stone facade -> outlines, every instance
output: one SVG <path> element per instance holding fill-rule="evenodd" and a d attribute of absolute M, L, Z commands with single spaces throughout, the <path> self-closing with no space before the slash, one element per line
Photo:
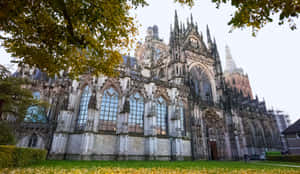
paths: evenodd
<path fill-rule="evenodd" d="M 202 33 L 198 29 L 192 18 L 185 24 L 179 23 L 177 14 L 175 14 L 174 24 L 171 30 L 169 44 L 165 44 L 158 36 L 158 26 L 148 27 L 145 42 L 140 44 L 134 57 L 124 56 L 124 62 L 118 69 L 121 75 L 117 78 L 110 78 L 105 76 L 95 77 L 87 74 L 80 76 L 78 80 L 67 79 L 66 73 L 62 73 L 60 78 L 49 78 L 37 69 L 31 69 L 27 67 L 20 67 L 14 75 L 31 79 L 33 83 L 27 87 L 40 94 L 40 99 L 47 101 L 51 106 L 44 111 L 46 120 L 42 123 L 25 121 L 23 130 L 19 134 L 19 146 L 28 146 L 36 137 L 31 135 L 38 135 L 38 139 L 42 139 L 43 143 L 34 143 L 35 147 L 49 149 L 49 159 L 106 160 L 177 160 L 200 159 L 242 159 L 245 153 L 254 157 L 267 150 L 280 148 L 279 134 L 275 119 L 271 113 L 266 110 L 264 103 L 250 97 L 246 97 L 234 88 L 226 84 L 215 39 L 212 40 L 207 27 L 207 43 L 204 42 Z M 46 126 L 42 131 L 37 128 L 42 125 Z"/>

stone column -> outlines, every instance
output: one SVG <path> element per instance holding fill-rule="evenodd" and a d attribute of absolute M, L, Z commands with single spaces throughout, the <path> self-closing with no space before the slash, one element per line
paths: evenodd
<path fill-rule="evenodd" d="M 180 125 L 180 111 L 179 106 L 173 107 L 175 106 L 169 106 L 169 112 L 172 115 L 168 118 L 172 118 L 170 120 L 170 127 L 169 132 L 170 130 L 171 144 L 171 159 L 174 160 L 183 160 L 183 154 L 182 156 L 183 151 L 182 146 L 182 134 Z"/>
<path fill-rule="evenodd" d="M 144 131 L 145 133 L 145 153 L 146 159 L 151 160 L 155 160 L 157 155 L 157 146 L 156 127 L 156 112 L 154 103 L 151 101 L 145 104 L 145 127 Z"/>
<path fill-rule="evenodd" d="M 225 132 L 224 134 L 225 138 L 225 142 L 227 154 L 227 160 L 231 160 L 232 158 L 232 154 L 230 141 L 230 137 L 228 132 Z"/>
<path fill-rule="evenodd" d="M 117 159 L 120 160 L 128 160 L 128 120 L 130 109 L 130 104 L 129 97 L 124 96 L 123 98 L 124 104 L 123 103 L 123 108 L 121 111 L 117 120 L 117 128 L 116 133 L 118 137 L 117 138 L 117 149 L 118 155 Z"/>
<path fill-rule="evenodd" d="M 88 111 L 88 116 L 87 120 L 82 137 L 81 150 L 81 159 L 85 160 L 89 160 L 91 159 L 91 155 L 93 152 L 94 144 L 94 140 L 95 136 L 93 131 L 94 127 L 94 119 L 96 118 L 96 114 L 98 113 L 93 102 L 95 102 L 93 97 L 93 95 L 91 99 L 90 99 Z"/>
<path fill-rule="evenodd" d="M 50 154 L 50 158 L 61 159 L 63 159 L 67 149 L 67 143 L 71 126 L 72 117 L 74 113 L 71 111 L 63 110 L 59 112 L 59 114 L 57 122 L 57 126 L 54 134 L 51 146 Z"/>

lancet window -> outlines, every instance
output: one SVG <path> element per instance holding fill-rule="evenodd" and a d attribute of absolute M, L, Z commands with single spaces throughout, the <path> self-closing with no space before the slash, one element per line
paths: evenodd
<path fill-rule="evenodd" d="M 99 130 L 106 131 L 116 131 L 116 127 L 118 111 L 118 99 L 119 95 L 118 94 L 113 88 L 108 88 L 110 89 L 105 90 L 102 97 L 101 104 L 100 113 Z"/>
<path fill-rule="evenodd" d="M 130 132 L 143 133 L 143 129 L 144 125 L 143 121 L 144 109 L 144 100 L 142 96 L 138 93 L 134 93 L 136 94 L 131 95 L 130 100 L 130 112 L 128 122 L 128 131 Z"/>
<path fill-rule="evenodd" d="M 87 121 L 88 113 L 88 106 L 91 95 L 91 92 L 88 86 L 86 86 L 83 91 L 81 97 L 80 102 L 78 115 L 77 124 L 76 126 L 77 130 L 81 130 L 84 129 L 85 126 Z"/>

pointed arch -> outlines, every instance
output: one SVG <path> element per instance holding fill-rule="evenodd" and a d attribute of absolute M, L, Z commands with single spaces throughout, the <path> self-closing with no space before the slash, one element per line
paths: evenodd
<path fill-rule="evenodd" d="M 130 96 L 130 111 L 128 121 L 128 131 L 131 132 L 139 133 L 143 133 L 144 129 L 144 97 L 137 92 L 131 95 Z"/>
<path fill-rule="evenodd" d="M 214 73 L 209 70 L 209 68 L 201 63 L 197 62 L 196 62 L 189 64 L 189 69 L 190 79 L 191 77 L 192 71 L 194 71 L 197 73 L 194 75 L 198 76 L 197 79 L 201 81 L 200 82 L 202 81 L 202 83 L 195 83 L 194 86 L 199 88 L 198 89 L 202 88 L 200 87 L 210 90 L 211 100 L 216 103 L 217 99 L 216 84 L 215 80 Z M 206 97 L 206 93 L 204 93 L 203 92 L 202 97 Z"/>
<path fill-rule="evenodd" d="M 99 124 L 99 130 L 102 131 L 116 131 L 116 127 L 118 114 L 119 113 L 118 109 L 119 99 L 119 93 L 112 87 L 110 87 L 103 91 L 103 95 L 102 96 L 100 109 Z"/>
<path fill-rule="evenodd" d="M 262 125 L 260 121 L 256 120 L 254 123 L 255 127 L 255 133 L 256 139 L 258 143 L 257 142 L 257 147 L 265 147 L 266 145 L 265 137 L 264 132 Z"/>
<path fill-rule="evenodd" d="M 165 100 L 166 104 L 167 104 L 171 103 L 170 96 L 169 98 L 168 93 L 166 89 L 161 87 L 158 87 L 155 92 L 154 97 L 155 98 L 157 99 L 161 97 Z"/>
<path fill-rule="evenodd" d="M 107 89 L 112 88 L 118 93 L 118 96 L 121 96 L 122 95 L 122 91 L 118 80 L 117 79 L 109 78 L 110 79 L 106 79 L 106 80 L 100 91 L 101 94 L 105 94 L 104 93 Z"/>
<path fill-rule="evenodd" d="M 167 135 L 168 133 L 168 114 L 167 103 L 165 99 L 161 96 L 159 96 L 156 100 L 156 130 L 158 135 Z"/>
<path fill-rule="evenodd" d="M 79 109 L 77 118 L 76 123 L 76 129 L 79 130 L 83 130 L 86 124 L 88 116 L 88 106 L 90 99 L 91 95 L 91 91 L 88 85 L 87 85 L 83 88 L 80 100 Z"/>
<path fill-rule="evenodd" d="M 245 123 L 245 127 L 244 125 L 245 129 L 246 136 L 247 146 L 250 147 L 256 147 L 256 140 L 255 135 L 256 137 L 255 133 L 255 129 L 251 120 L 247 120 Z"/>

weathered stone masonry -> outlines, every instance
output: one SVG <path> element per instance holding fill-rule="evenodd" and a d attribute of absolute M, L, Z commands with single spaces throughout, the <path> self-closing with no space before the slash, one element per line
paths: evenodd
<path fill-rule="evenodd" d="M 277 126 L 272 114 L 266 110 L 265 104 L 244 94 L 226 83 L 223 73 L 215 39 L 211 39 L 209 30 L 207 27 L 207 43 L 204 42 L 202 33 L 198 29 L 192 18 L 186 24 L 180 23 L 176 13 L 168 46 L 159 38 L 157 26 L 149 27 L 147 31 L 145 42 L 140 44 L 134 57 L 124 56 L 124 62 L 119 68 L 120 75 L 117 79 L 104 76 L 96 77 L 87 74 L 80 76 L 79 80 L 70 80 L 64 72 L 60 78 L 50 78 L 36 68 L 20 67 L 14 75 L 20 77 L 28 78 L 33 81 L 33 85 L 27 87 L 38 94 L 42 100 L 48 101 L 51 105 L 46 111 L 45 115 L 46 121 L 25 121 L 19 133 L 19 146 L 27 146 L 48 149 L 50 159 L 106 160 L 176 160 L 199 159 L 241 159 L 246 153 L 255 158 L 267 149 L 279 149 L 280 145 Z M 35 143 L 36 137 L 39 143 Z M 30 118 L 30 113 L 26 116 Z"/>

